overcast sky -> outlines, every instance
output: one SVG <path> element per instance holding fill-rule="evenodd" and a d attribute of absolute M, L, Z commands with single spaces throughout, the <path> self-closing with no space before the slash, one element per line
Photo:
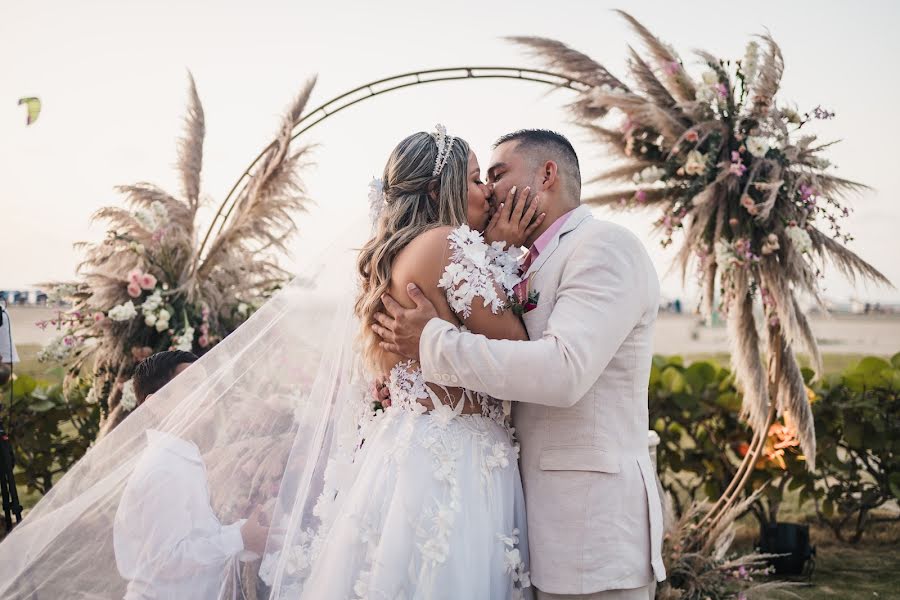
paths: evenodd
<path fill-rule="evenodd" d="M 195 76 L 208 123 L 202 187 L 213 207 L 275 131 L 280 113 L 309 76 L 320 75 L 311 106 L 368 81 L 408 71 L 464 65 L 539 66 L 500 37 L 508 35 L 537 35 L 558 38 L 622 73 L 628 44 L 639 43 L 610 8 L 624 6 L 689 59 L 689 49 L 704 48 L 720 56 L 740 58 L 749 35 L 768 29 L 782 46 L 786 63 L 782 95 L 807 110 L 821 103 L 838 115 L 815 130 L 826 139 L 843 139 L 828 155 L 842 176 L 870 184 L 874 190 L 850 201 L 856 212 L 845 225 L 857 238 L 850 247 L 900 283 L 900 208 L 896 188 L 900 93 L 895 66 L 900 53 L 900 4 L 893 2 L 757 1 L 753 3 L 620 1 L 412 2 L 164 1 L 4 2 L 0 10 L 0 204 L 0 289 L 20 288 L 43 280 L 72 278 L 79 256 L 71 249 L 74 241 L 102 239 L 104 228 L 89 223 L 90 214 L 102 206 L 120 203 L 113 186 L 147 180 L 176 193 L 175 146 L 186 104 L 188 68 Z M 318 205 L 299 221 L 301 229 L 289 266 L 301 269 L 304 259 L 324 245 L 341 220 L 365 210 L 367 182 L 381 171 L 392 145 L 410 133 L 444 122 L 452 133 L 468 139 L 484 164 L 495 137 L 521 127 L 552 127 L 572 137 L 587 176 L 603 168 L 605 160 L 568 121 L 564 105 L 572 96 L 515 80 L 430 84 L 390 94 L 359 104 L 312 130 L 306 141 L 320 144 L 305 180 Z M 900 302 L 897 290 L 855 289 L 831 269 L 823 282 L 828 296 L 842 302 L 852 297 Z M 642 235 L 662 275 L 672 257 L 650 234 L 650 216 L 607 215 Z M 41 97 L 45 109 L 36 125 L 26 128 L 18 98 L 33 95 Z M 677 278 L 666 277 L 663 289 L 670 297 L 683 294 Z"/>

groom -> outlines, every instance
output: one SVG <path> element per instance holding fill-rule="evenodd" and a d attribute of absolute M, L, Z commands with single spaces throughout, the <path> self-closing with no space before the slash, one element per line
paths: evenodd
<path fill-rule="evenodd" d="M 500 399 L 517 401 L 512 416 L 521 448 L 521 471 L 525 490 L 532 577 L 538 599 L 577 598 L 629 600 L 652 598 L 656 582 L 666 578 L 661 555 L 662 510 L 648 451 L 648 383 L 659 294 L 658 277 L 644 248 L 635 236 L 618 225 L 594 219 L 588 207 L 580 204 L 581 180 L 577 155 L 566 137 L 546 130 L 524 130 L 503 136 L 495 144 L 487 176 L 495 198 L 505 198 L 513 186 L 522 191 L 527 185 L 540 194 L 545 220 L 528 241 L 523 319 L 531 341 L 492 340 L 464 331 L 437 317 L 436 309 L 413 284 L 408 291 L 416 308 L 405 309 L 389 296 L 383 297 L 388 315 L 378 314 L 375 327 L 385 349 L 420 361 L 426 380 L 439 384 L 452 384 L 483 392 Z"/>

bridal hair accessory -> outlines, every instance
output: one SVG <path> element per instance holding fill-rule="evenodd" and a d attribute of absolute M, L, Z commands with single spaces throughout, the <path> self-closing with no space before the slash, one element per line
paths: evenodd
<path fill-rule="evenodd" d="M 455 138 L 447 135 L 446 127 L 440 124 L 436 124 L 436 131 L 430 134 L 437 144 L 438 151 L 432 176 L 437 176 L 441 173 L 449 157 Z"/>
<path fill-rule="evenodd" d="M 384 191 L 383 179 L 375 177 L 371 180 L 368 187 L 368 196 L 370 208 L 370 219 L 372 223 L 376 223 L 386 203 Z"/>

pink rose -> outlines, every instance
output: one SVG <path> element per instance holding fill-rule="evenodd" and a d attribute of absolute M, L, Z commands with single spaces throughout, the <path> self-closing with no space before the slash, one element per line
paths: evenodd
<path fill-rule="evenodd" d="M 198 343 L 201 348 L 206 348 L 209 344 L 209 340 L 207 336 L 205 335 L 201 335 L 198 340 Z"/>
<path fill-rule="evenodd" d="M 142 293 L 141 288 L 139 284 L 135 282 L 130 282 L 127 288 L 127 291 L 130 297 L 134 298 L 138 298 Z"/>
<path fill-rule="evenodd" d="M 697 132 L 693 130 L 691 130 L 686 133 L 684 137 L 686 141 L 693 143 L 695 143 L 699 140 L 699 136 Z"/>
<path fill-rule="evenodd" d="M 741 205 L 747 210 L 749 214 L 754 215 L 758 214 L 758 209 L 755 203 L 752 198 L 748 195 L 743 195 L 740 201 Z"/>
<path fill-rule="evenodd" d="M 139 279 L 139 284 L 142 289 L 146 290 L 150 290 L 154 289 L 157 283 L 157 280 L 152 274 L 146 273 L 141 275 Z"/>
<path fill-rule="evenodd" d="M 143 273 L 139 268 L 135 268 L 130 271 L 127 276 L 127 282 L 132 283 L 139 285 L 140 283 L 140 278 L 142 277 Z"/>
<path fill-rule="evenodd" d="M 95 323 L 99 323 L 103 321 L 105 317 L 104 313 L 100 312 L 96 312 L 93 316 Z"/>

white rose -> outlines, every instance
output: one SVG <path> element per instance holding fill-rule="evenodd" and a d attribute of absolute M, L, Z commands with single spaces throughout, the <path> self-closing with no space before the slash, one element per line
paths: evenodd
<path fill-rule="evenodd" d="M 114 321 L 120 322 L 127 321 L 133 318 L 137 315 L 137 312 L 132 301 L 129 301 L 121 305 L 116 306 L 109 310 L 108 317 Z"/>
<path fill-rule="evenodd" d="M 812 250 L 812 243 L 809 235 L 806 230 L 792 224 L 785 229 L 785 233 L 794 249 L 799 253 L 805 253 Z"/>
<path fill-rule="evenodd" d="M 150 314 L 145 317 L 145 325 L 149 327 L 154 327 L 157 322 L 157 317 L 154 315 Z"/>
<path fill-rule="evenodd" d="M 165 309 L 163 309 L 159 311 L 158 315 L 158 319 L 168 322 L 170 320 L 171 316 L 171 314 Z"/>
<path fill-rule="evenodd" d="M 166 320 L 158 319 L 155 325 L 158 332 L 162 332 L 169 328 L 169 322 L 170 321 Z"/>
<path fill-rule="evenodd" d="M 125 410 L 130 411 L 134 409 L 137 405 L 137 400 L 134 388 L 133 380 L 129 379 L 123 386 L 122 391 L 122 395 L 120 400 L 120 404 Z"/>
<path fill-rule="evenodd" d="M 755 157 L 761 158 L 765 156 L 770 147 L 768 141 L 764 138 L 757 136 L 749 136 L 746 141 L 746 145 L 749 152 Z"/>

